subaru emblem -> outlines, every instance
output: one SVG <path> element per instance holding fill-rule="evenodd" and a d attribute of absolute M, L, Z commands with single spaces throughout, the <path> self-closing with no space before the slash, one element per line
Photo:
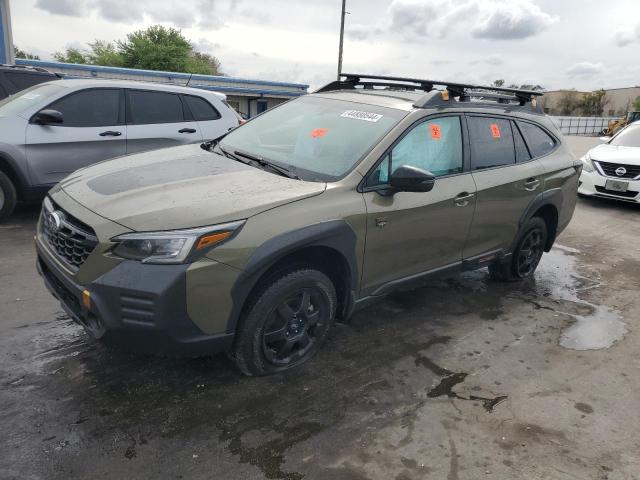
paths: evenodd
<path fill-rule="evenodd" d="M 63 216 L 62 212 L 57 211 L 53 211 L 48 214 L 47 219 L 49 225 L 51 229 L 55 232 L 59 231 L 62 225 L 63 220 Z"/>

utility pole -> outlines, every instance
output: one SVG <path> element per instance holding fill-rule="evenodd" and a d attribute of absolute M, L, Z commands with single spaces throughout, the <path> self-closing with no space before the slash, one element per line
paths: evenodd
<path fill-rule="evenodd" d="M 11 20 L 9 4 L 9 0 L 0 0 L 0 64 L 13 64 L 15 60 L 14 57 L 14 49 L 11 28 Z"/>
<path fill-rule="evenodd" d="M 340 35 L 339 46 L 338 63 L 337 76 L 337 80 L 341 80 L 340 79 L 342 68 L 343 47 L 344 35 L 345 13 L 346 5 L 346 0 L 342 0 L 341 22 Z"/>

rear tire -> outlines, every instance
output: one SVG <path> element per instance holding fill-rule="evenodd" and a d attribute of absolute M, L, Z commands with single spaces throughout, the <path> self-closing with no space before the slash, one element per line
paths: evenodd
<path fill-rule="evenodd" d="M 17 201 L 17 194 L 16 189 L 11 180 L 6 174 L 0 171 L 0 221 L 2 221 L 11 215 L 15 209 Z"/>
<path fill-rule="evenodd" d="M 520 280 L 532 277 L 543 255 L 548 236 L 546 223 L 541 217 L 533 217 L 527 222 L 522 230 L 518 241 L 509 262 L 495 262 L 489 266 L 489 272 L 492 279 L 507 282 Z"/>
<path fill-rule="evenodd" d="M 335 319 L 337 299 L 334 285 L 326 275 L 319 271 L 309 268 L 299 268 L 270 279 L 251 297 L 242 317 L 231 355 L 238 368 L 246 375 L 251 376 L 267 375 L 291 369 L 304 363 L 317 353 Z"/>

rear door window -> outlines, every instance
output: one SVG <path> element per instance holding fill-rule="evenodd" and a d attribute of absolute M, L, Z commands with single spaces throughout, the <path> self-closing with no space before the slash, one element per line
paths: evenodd
<path fill-rule="evenodd" d="M 119 124 L 120 93 L 119 89 L 92 89 L 73 93 L 54 102 L 46 108 L 60 111 L 63 116 L 63 127 L 91 127 L 114 126 Z"/>
<path fill-rule="evenodd" d="M 554 149 L 556 143 L 554 139 L 541 128 L 533 124 L 526 122 L 517 122 L 524 136 L 526 142 L 533 157 L 540 157 L 546 155 Z"/>
<path fill-rule="evenodd" d="M 207 101 L 203 98 L 189 95 L 185 95 L 184 98 L 195 120 L 200 121 L 207 121 L 216 120 L 221 117 L 220 113 Z"/>
<path fill-rule="evenodd" d="M 515 156 L 514 141 L 511 126 L 509 120 L 491 117 L 469 116 L 468 123 L 472 170 L 477 170 L 495 167 L 515 164 Z"/>
<path fill-rule="evenodd" d="M 127 124 L 142 124 L 179 123 L 185 121 L 182 103 L 179 95 L 170 93 L 149 91 L 128 90 L 129 108 L 129 116 Z"/>

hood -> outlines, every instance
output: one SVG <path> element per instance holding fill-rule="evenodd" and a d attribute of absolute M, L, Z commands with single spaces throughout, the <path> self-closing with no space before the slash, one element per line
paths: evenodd
<path fill-rule="evenodd" d="M 640 147 L 612 146 L 614 145 L 602 144 L 590 150 L 589 154 L 592 160 L 614 163 L 617 163 L 631 165 L 640 165 Z"/>
<path fill-rule="evenodd" d="M 198 145 L 188 145 L 136 154 L 107 161 L 79 170 L 61 182 L 58 187 L 83 206 L 104 217 L 136 231 L 170 230 L 212 225 L 247 218 L 269 209 L 321 193 L 325 190 L 327 184 L 290 179 L 262 170 L 204 150 Z"/>

